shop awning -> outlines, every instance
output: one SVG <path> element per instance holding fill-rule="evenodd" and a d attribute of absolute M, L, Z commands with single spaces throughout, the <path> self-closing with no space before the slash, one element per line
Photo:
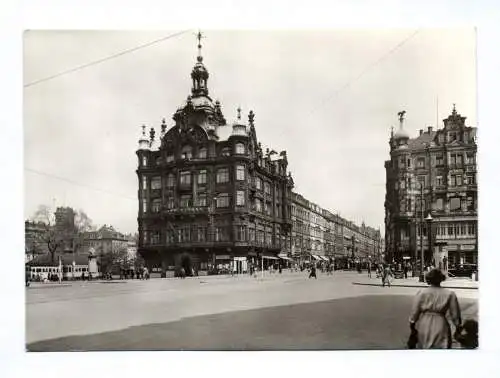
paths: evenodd
<path fill-rule="evenodd" d="M 279 256 L 279 258 L 285 260 L 292 261 L 294 260 L 286 256 Z"/>

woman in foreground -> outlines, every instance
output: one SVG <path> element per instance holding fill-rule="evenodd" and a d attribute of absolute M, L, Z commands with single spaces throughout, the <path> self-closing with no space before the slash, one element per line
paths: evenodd
<path fill-rule="evenodd" d="M 461 314 L 459 305 L 455 292 L 441 287 L 441 282 L 445 281 L 445 277 L 441 271 L 437 269 L 432 269 L 426 276 L 426 281 L 430 286 L 418 292 L 414 300 L 410 320 L 410 327 L 416 331 L 418 340 L 416 347 L 423 349 L 450 349 L 452 344 L 452 334 L 450 325 L 446 317 L 447 312 L 457 332 L 461 332 Z"/>

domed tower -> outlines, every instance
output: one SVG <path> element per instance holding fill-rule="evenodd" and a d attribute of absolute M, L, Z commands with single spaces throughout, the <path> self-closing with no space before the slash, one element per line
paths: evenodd
<path fill-rule="evenodd" d="M 231 136 L 248 136 L 247 129 L 246 125 L 244 123 L 241 119 L 241 109 L 242 108 L 238 107 L 237 112 L 237 118 L 232 127 L 232 132 Z"/>
<path fill-rule="evenodd" d="M 404 118 L 406 111 L 402 110 L 404 111 L 399 112 L 398 115 L 400 123 L 400 126 L 398 130 L 394 133 L 393 138 L 397 146 L 400 148 L 407 146 L 407 145 L 409 138 L 409 133 L 403 128 Z"/>
<path fill-rule="evenodd" d="M 198 51 L 197 62 L 194 67 L 191 73 L 191 77 L 193 82 L 192 93 L 193 97 L 202 96 L 208 96 L 208 91 L 207 82 L 209 75 L 208 71 L 203 64 L 203 58 L 201 54 L 201 47 L 202 49 L 201 41 L 202 35 L 200 31 L 197 36 L 198 38 Z"/>

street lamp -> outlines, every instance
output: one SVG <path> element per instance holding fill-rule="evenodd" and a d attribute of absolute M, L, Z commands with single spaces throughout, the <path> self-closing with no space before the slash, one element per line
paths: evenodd
<path fill-rule="evenodd" d="M 425 220 L 427 224 L 427 234 L 428 242 L 429 252 L 432 256 L 432 233 L 431 226 L 433 219 L 430 213 L 430 211 L 428 215 L 425 219 Z M 421 250 L 421 271 L 419 279 L 420 282 L 424 282 L 424 251 L 422 247 Z"/>

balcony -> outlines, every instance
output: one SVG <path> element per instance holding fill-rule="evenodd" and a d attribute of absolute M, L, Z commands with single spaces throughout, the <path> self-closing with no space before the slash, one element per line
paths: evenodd
<path fill-rule="evenodd" d="M 195 206 L 193 207 L 177 207 L 168 209 L 164 209 L 163 212 L 165 214 L 170 214 L 174 215 L 183 214 L 189 215 L 190 214 L 204 214 L 208 213 L 208 207 L 199 206 Z"/>

